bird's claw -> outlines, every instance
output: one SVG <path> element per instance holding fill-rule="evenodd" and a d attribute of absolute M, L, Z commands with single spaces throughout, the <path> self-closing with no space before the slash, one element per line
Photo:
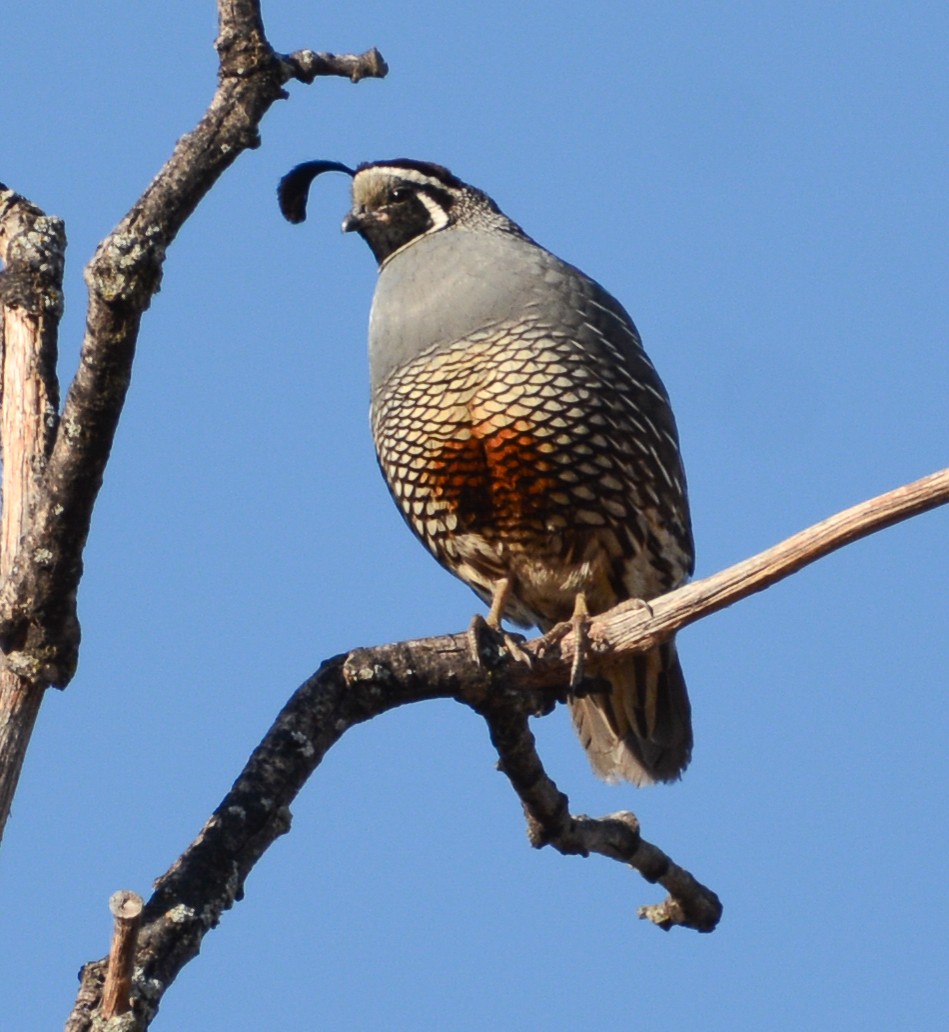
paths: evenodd
<path fill-rule="evenodd" d="M 529 668 L 533 666 L 533 657 L 521 647 L 526 640 L 523 635 L 506 632 L 499 626 L 494 626 L 480 614 L 475 614 L 468 629 L 467 634 L 470 653 L 474 662 L 484 669 L 496 665 L 501 651 L 506 651 L 515 661 L 525 663 Z"/>
<path fill-rule="evenodd" d="M 571 691 L 574 695 L 584 680 L 585 659 L 589 644 L 589 615 L 585 599 L 582 593 L 577 595 L 574 611 L 570 623 L 575 639 L 569 686 Z"/>

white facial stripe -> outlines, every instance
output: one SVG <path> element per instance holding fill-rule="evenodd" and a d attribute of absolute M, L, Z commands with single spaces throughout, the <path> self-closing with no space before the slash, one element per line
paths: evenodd
<path fill-rule="evenodd" d="M 418 192 L 417 196 L 427 210 L 432 222 L 431 228 L 426 233 L 434 232 L 443 228 L 447 225 L 449 216 L 447 211 L 433 198 L 423 190 Z"/>
<path fill-rule="evenodd" d="M 437 177 L 429 176 L 416 170 L 394 166 L 374 166 L 359 172 L 358 176 L 377 174 L 376 175 L 401 179 L 417 185 L 434 187 L 444 190 L 448 188 L 443 180 Z"/>

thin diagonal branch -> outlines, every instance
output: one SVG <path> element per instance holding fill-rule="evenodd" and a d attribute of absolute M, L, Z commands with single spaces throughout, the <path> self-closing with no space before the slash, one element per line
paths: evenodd
<path fill-rule="evenodd" d="M 949 500 L 949 471 L 948 467 L 838 513 L 768 549 L 713 576 L 696 581 L 646 604 L 633 601 L 622 604 L 592 621 L 590 635 L 599 650 L 606 652 L 647 650 L 693 622 L 767 588 L 832 552 L 880 530 L 946 504 Z M 564 647 L 569 655 L 573 646 L 572 635 L 565 635 Z"/>
<path fill-rule="evenodd" d="M 528 724 L 529 716 L 546 714 L 564 699 L 572 662 L 572 636 L 554 633 L 521 646 L 534 657 L 530 665 L 512 658 L 503 648 L 475 663 L 467 633 L 356 650 L 327 661 L 290 699 L 229 792 L 190 847 L 159 880 L 144 913 L 132 999 L 140 1029 L 148 1026 L 164 993 L 185 964 L 197 954 L 204 936 L 242 895 L 246 876 L 271 843 L 290 828 L 290 803 L 330 748 L 353 726 L 402 705 L 437 698 L 453 698 L 483 715 L 501 759 L 500 765 L 523 803 L 532 844 L 584 856 L 594 853 L 631 865 L 648 881 L 662 884 L 670 895 L 664 902 L 640 908 L 639 915 L 666 929 L 678 924 L 704 932 L 714 929 L 722 912 L 717 895 L 641 836 L 637 817 L 625 811 L 599 819 L 570 815 L 568 800 L 543 770 Z M 623 605 L 593 620 L 599 649 L 646 650 L 678 629 L 782 578 L 835 548 L 949 500 L 948 469 L 850 509 L 737 566 L 651 601 L 648 607 Z M 101 995 L 104 960 L 86 964 L 68 1032 L 89 1030 Z"/>

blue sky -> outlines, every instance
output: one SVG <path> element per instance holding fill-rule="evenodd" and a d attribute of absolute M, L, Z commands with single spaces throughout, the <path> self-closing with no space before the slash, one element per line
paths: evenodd
<path fill-rule="evenodd" d="M 112 891 L 148 889 L 197 832 L 288 695 L 325 658 L 348 648 L 463 629 L 478 602 L 426 555 L 401 522 L 376 471 L 367 424 L 366 320 L 376 269 L 367 248 L 338 229 L 348 198 L 343 176 L 317 181 L 304 227 L 283 223 L 273 200 L 277 178 L 302 159 L 430 158 L 488 191 L 533 237 L 596 277 L 629 308 L 674 400 L 689 480 L 701 577 L 845 507 L 947 465 L 946 232 L 946 5 L 933 3 L 649 3 L 313 4 L 287 0 L 264 8 L 270 39 L 278 49 L 359 50 L 377 44 L 392 67 L 386 82 L 296 84 L 264 121 L 262 148 L 240 157 L 170 248 L 162 290 L 144 319 L 131 391 L 95 518 L 80 597 L 84 647 L 75 683 L 45 701 L 0 858 L 0 1028 L 58 1028 L 72 1004 L 79 965 L 106 952 Z M 635 907 L 663 896 L 618 864 L 533 852 L 481 724 L 457 704 L 402 709 L 346 735 L 296 801 L 293 827 L 249 876 L 247 891 L 165 998 L 155 1029 L 566 1029 L 634 1026 L 682 1030 L 924 1029 L 944 1019 L 947 904 L 944 890 L 949 522 L 943 510 L 886 531 L 681 634 L 680 650 L 695 709 L 696 752 L 681 784 L 639 792 L 596 782 L 562 712 L 536 726 L 547 767 L 581 813 L 634 808 L 648 836 L 722 895 L 726 915 L 715 934 L 663 933 L 636 920 Z M 215 78 L 213 3 L 101 3 L 8 5 L 0 47 L 4 104 L 0 178 L 66 221 L 70 245 L 61 375 L 71 377 L 83 323 L 82 266 L 211 99 Z"/>

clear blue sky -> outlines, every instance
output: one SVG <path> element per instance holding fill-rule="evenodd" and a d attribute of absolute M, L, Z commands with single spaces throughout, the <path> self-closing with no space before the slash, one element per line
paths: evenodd
<path fill-rule="evenodd" d="M 946 4 L 814 3 L 325 3 L 270 0 L 264 14 L 278 49 L 381 50 L 393 69 L 387 82 L 321 81 L 271 109 L 260 150 L 244 155 L 202 205 L 170 251 L 162 291 L 145 317 L 131 392 L 97 511 L 80 596 L 84 651 L 73 686 L 46 699 L 0 859 L 0 1028 L 31 1032 L 59 1028 L 72 1003 L 79 965 L 106 952 L 111 892 L 149 887 L 193 838 L 290 692 L 326 657 L 351 647 L 463 629 L 477 600 L 430 559 L 402 525 L 376 470 L 368 432 L 365 327 L 375 272 L 369 250 L 337 229 L 348 204 L 344 177 L 318 181 L 304 227 L 283 223 L 273 201 L 277 178 L 299 160 L 416 157 L 439 161 L 486 190 L 537 239 L 597 278 L 629 307 L 674 399 L 690 483 L 700 575 L 708 575 L 840 509 L 948 464 Z M 636 920 L 636 907 L 664 895 L 615 863 L 530 850 L 519 809 L 476 717 L 452 703 L 407 708 L 348 734 L 296 801 L 293 827 L 250 875 L 246 900 L 229 913 L 166 997 L 156 1030 L 521 1030 L 641 1027 L 691 1032 L 935 1029 L 945 1017 L 946 930 L 947 514 L 942 510 L 880 534 L 683 633 L 679 644 L 695 707 L 695 759 L 681 784 L 640 792 L 595 781 L 562 711 L 536 728 L 549 770 L 581 813 L 634 808 L 647 835 L 722 895 L 726 916 L 714 935 L 659 931 Z M 6 4 L 0 41 L 0 178 L 66 220 L 70 246 L 61 371 L 71 377 L 83 322 L 82 266 L 204 109 L 215 83 L 213 3 L 100 3 Z"/>

